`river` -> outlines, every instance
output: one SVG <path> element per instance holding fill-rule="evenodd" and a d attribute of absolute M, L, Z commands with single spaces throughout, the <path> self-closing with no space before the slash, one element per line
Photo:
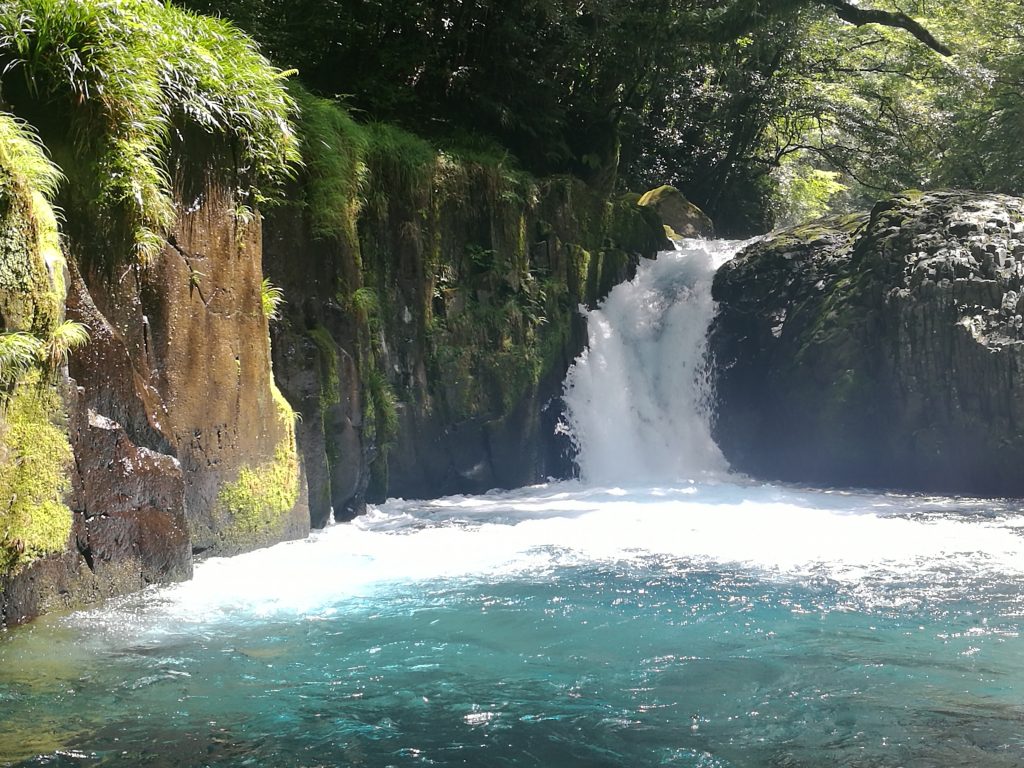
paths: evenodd
<path fill-rule="evenodd" d="M 581 479 L 471 497 L 388 501 L 354 522 L 248 555 L 202 562 L 192 582 L 151 590 L 68 616 L 48 617 L 0 635 L 0 764 L 30 766 L 476 766 L 778 768 L 825 766 L 1024 766 L 1024 617 L 1024 520 L 1019 503 L 782 487 L 731 474 L 709 435 L 703 335 L 713 312 L 709 277 L 737 245 L 690 243 L 647 264 L 590 316 L 590 347 L 566 379 L 567 429 L 578 443 Z"/>

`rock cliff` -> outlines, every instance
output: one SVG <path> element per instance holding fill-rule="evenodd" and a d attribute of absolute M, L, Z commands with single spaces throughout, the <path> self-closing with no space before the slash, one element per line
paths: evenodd
<path fill-rule="evenodd" d="M 755 244 L 718 272 L 713 293 L 721 308 L 710 335 L 717 395 L 714 435 L 734 468 L 759 477 L 834 485 L 882 487 L 955 493 L 1020 496 L 1024 491 L 1024 351 L 1024 199 L 957 192 L 908 193 L 876 205 L 869 216 L 827 220 L 775 234 Z"/>
<path fill-rule="evenodd" d="M 144 3 L 108 5 L 15 3 L 1 21 L 0 63 L 4 72 L 0 127 L 0 624 L 191 576 L 194 552 L 231 554 L 306 534 L 310 525 L 291 409 L 274 386 L 263 277 L 260 220 L 251 205 L 297 162 L 296 140 L 287 119 L 293 106 L 279 75 L 246 38 L 224 21 L 197 17 L 171 5 Z"/>
<path fill-rule="evenodd" d="M 265 271 L 288 297 L 282 319 L 272 325 L 276 370 L 284 392 L 300 411 L 299 444 L 308 475 L 313 526 L 358 515 L 366 503 L 390 496 L 427 497 L 528 484 L 570 472 L 569 458 L 555 433 L 563 374 L 585 341 L 578 305 L 593 302 L 630 274 L 639 259 L 667 246 L 658 217 L 627 197 L 610 203 L 581 182 L 565 177 L 537 181 L 517 171 L 509 159 L 439 150 L 397 129 L 376 127 L 377 134 L 347 143 L 365 169 L 364 189 L 349 221 L 334 227 L 318 226 L 317 180 L 306 173 L 289 205 L 270 212 L 265 227 Z M 335 135 L 330 144 L 343 147 L 345 138 Z"/>
<path fill-rule="evenodd" d="M 74 462 L 67 467 L 70 485 L 66 503 L 73 530 L 67 546 L 8 573 L 0 602 L 6 622 L 140 588 L 147 584 L 189 578 L 194 553 L 232 554 L 308 534 L 310 523 L 295 441 L 293 412 L 276 389 L 271 373 L 268 325 L 261 303 L 261 241 L 259 223 L 239 224 L 231 194 L 212 186 L 188 206 L 178 203 L 182 214 L 170 232 L 166 246 L 143 270 L 131 266 L 114 279 L 100 271 L 83 276 L 72 261 L 66 316 L 88 329 L 90 342 L 71 356 L 63 401 L 54 403 L 55 418 L 64 420 Z"/>

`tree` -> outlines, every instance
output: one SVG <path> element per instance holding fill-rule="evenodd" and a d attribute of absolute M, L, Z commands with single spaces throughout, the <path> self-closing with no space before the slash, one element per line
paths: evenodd
<path fill-rule="evenodd" d="M 856 79 L 862 36 L 869 35 L 881 47 L 918 51 L 898 66 L 920 68 L 950 51 L 925 25 L 883 0 L 868 8 L 843 0 L 529 0 L 516 3 L 486 0 L 190 0 L 196 10 L 223 13 L 257 36 L 268 54 L 283 67 L 297 66 L 305 83 L 320 93 L 339 97 L 372 118 L 393 121 L 442 141 L 483 133 L 511 149 L 528 169 L 541 174 L 570 172 L 608 190 L 620 175 L 633 186 L 673 182 L 721 221 L 739 207 L 747 213 L 736 217 L 735 229 L 756 230 L 770 223 L 762 213 L 772 189 L 772 174 L 787 155 L 800 150 L 815 151 L 837 170 L 852 174 L 869 167 L 854 156 L 866 146 L 858 143 L 847 153 L 842 142 L 855 135 L 867 138 L 872 115 L 891 108 L 890 85 L 872 96 L 867 78 Z M 878 176 L 912 178 L 895 141 L 889 141 L 897 161 L 884 164 Z M 812 142 L 814 129 L 841 138 Z M 896 113 L 882 115 L 888 131 L 896 122 Z"/>

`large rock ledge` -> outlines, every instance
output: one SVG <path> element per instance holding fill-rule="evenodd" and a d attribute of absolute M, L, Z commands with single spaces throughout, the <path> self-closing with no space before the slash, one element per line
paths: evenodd
<path fill-rule="evenodd" d="M 716 408 L 713 435 L 735 469 L 760 477 L 790 481 L 994 496 L 1024 496 L 1024 259 L 1024 199 L 959 192 L 908 193 L 876 205 L 869 216 L 825 220 L 803 228 L 781 232 L 755 244 L 718 272 L 712 291 L 721 308 L 708 340 L 715 363 Z"/>

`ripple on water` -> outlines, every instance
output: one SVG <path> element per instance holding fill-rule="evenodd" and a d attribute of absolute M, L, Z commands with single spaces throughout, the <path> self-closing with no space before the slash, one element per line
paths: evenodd
<path fill-rule="evenodd" d="M 1024 659 L 1019 652 L 1024 554 L 1017 510 L 1007 505 L 988 515 L 979 502 L 849 494 L 723 483 L 648 490 L 582 488 L 570 483 L 471 498 L 389 503 L 354 526 L 335 526 L 310 540 L 199 566 L 194 582 L 114 601 L 102 608 L 6 632 L 0 640 L 0 763 L 46 765 L 250 765 L 767 766 L 876 765 L 1008 766 L 1023 764 Z"/>

